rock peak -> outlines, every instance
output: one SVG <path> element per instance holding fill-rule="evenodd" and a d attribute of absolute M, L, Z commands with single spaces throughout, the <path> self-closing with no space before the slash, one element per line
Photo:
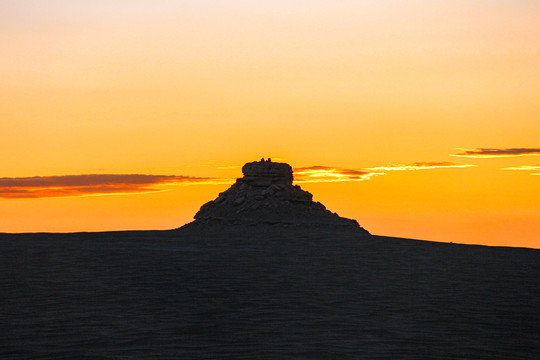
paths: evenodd
<path fill-rule="evenodd" d="M 255 225 L 266 225 L 282 227 L 296 227 L 312 229 L 321 227 L 330 228 L 348 229 L 358 231 L 365 235 L 369 234 L 365 229 L 361 228 L 355 220 L 344 218 L 326 209 L 324 205 L 319 202 L 314 202 L 312 194 L 303 190 L 297 185 L 293 185 L 293 168 L 288 164 L 263 159 L 247 163 L 242 167 L 243 177 L 237 179 L 235 184 L 225 191 L 219 194 L 217 198 L 203 205 L 195 216 L 195 221 L 185 225 L 185 229 L 203 229 L 216 226 Z"/>
<path fill-rule="evenodd" d="M 289 164 L 276 162 L 272 162 L 269 157 L 266 162 L 263 157 L 260 162 L 258 161 L 247 163 L 242 167 L 243 179 L 244 182 L 253 186 L 268 186 L 276 184 L 292 185 L 293 179 L 293 169 Z"/>

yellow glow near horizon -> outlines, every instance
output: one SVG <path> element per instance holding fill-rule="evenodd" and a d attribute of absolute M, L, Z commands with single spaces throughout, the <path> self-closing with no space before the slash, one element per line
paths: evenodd
<path fill-rule="evenodd" d="M 57 0 L 44 2 L 0 2 L 0 123 L 2 166 L 0 177 L 0 231 L 58 231 L 173 228 L 189 221 L 200 205 L 213 198 L 239 176 L 242 164 L 265 157 L 285 161 L 298 170 L 297 181 L 331 210 L 356 219 L 369 230 L 377 234 L 457 242 L 540 247 L 540 186 L 531 160 L 540 154 L 540 66 L 540 3 L 522 0 L 489 2 L 427 0 L 335 1 L 209 1 L 110 1 Z M 2 179 L 63 176 L 71 174 L 144 174 L 156 176 L 199 177 L 215 179 L 206 184 L 184 186 L 154 182 L 148 188 L 169 192 L 145 191 L 132 182 L 123 188 L 133 194 L 122 196 L 78 196 L 76 187 L 58 189 L 71 197 L 12 199 L 6 194 L 31 190 L 1 185 Z M 467 164 L 451 162 L 456 156 L 466 159 Z"/>

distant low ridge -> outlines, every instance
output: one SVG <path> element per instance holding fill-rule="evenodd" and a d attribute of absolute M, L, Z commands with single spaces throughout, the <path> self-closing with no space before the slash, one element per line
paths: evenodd
<path fill-rule="evenodd" d="M 326 209 L 324 205 L 319 202 L 314 202 L 312 194 L 303 190 L 297 185 L 293 185 L 293 169 L 289 164 L 270 161 L 263 158 L 259 161 L 247 163 L 242 167 L 243 177 L 237 179 L 233 185 L 214 200 L 208 202 L 201 207 L 194 217 L 194 221 L 183 226 L 182 229 L 195 229 L 219 226 L 266 225 L 281 227 L 331 228 L 356 231 L 369 236 L 369 232 L 361 227 L 356 220 L 344 218 Z"/>

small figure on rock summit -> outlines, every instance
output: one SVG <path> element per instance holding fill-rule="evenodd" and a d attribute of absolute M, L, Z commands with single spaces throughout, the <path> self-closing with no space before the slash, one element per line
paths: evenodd
<path fill-rule="evenodd" d="M 242 168 L 243 177 L 237 179 L 233 185 L 214 200 L 203 205 L 195 216 L 195 220 L 183 227 L 191 229 L 211 226 L 266 225 L 286 227 L 331 228 L 347 229 L 359 231 L 365 234 L 369 234 L 366 230 L 360 227 L 356 220 L 343 218 L 325 208 L 323 204 L 312 200 L 312 194 L 303 190 L 297 185 L 293 185 L 293 169 L 289 164 L 276 162 L 262 158 L 261 161 L 246 163 Z"/>

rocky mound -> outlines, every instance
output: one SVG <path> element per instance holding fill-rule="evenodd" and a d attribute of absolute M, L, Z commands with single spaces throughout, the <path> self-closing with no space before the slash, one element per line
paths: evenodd
<path fill-rule="evenodd" d="M 195 216 L 195 221 L 184 226 L 188 229 L 226 225 L 267 225 L 284 227 L 335 228 L 355 230 L 368 234 L 366 230 L 360 227 L 356 220 L 343 218 L 328 210 L 319 202 L 314 202 L 312 194 L 303 190 L 297 185 L 293 185 L 293 171 L 290 165 L 262 159 L 261 161 L 248 163 L 243 166 L 242 170 L 244 177 L 240 178 L 226 191 L 219 194 L 218 198 L 203 205 Z"/>

